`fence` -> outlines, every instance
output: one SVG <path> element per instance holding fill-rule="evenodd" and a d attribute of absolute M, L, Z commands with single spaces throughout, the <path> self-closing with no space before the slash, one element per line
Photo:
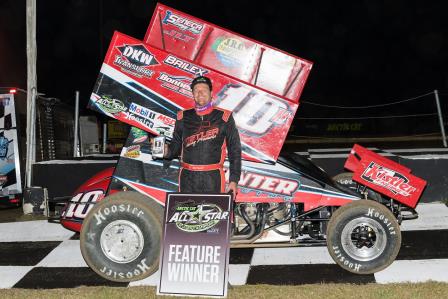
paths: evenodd
<path fill-rule="evenodd" d="M 439 118 L 448 107 L 445 101 L 438 110 L 435 98 L 435 92 L 430 92 L 407 99 L 391 101 L 387 103 L 372 105 L 346 106 L 321 104 L 316 101 L 302 100 L 294 122 L 290 130 L 289 139 L 318 139 L 323 143 L 330 139 L 374 137 L 379 138 L 392 138 L 409 140 L 421 138 L 430 138 L 441 139 L 441 122 Z M 44 99 L 40 98 L 37 103 L 37 120 L 36 161 L 41 161 L 59 159 L 65 159 L 73 157 L 74 126 L 74 108 L 54 99 Z M 21 152 L 25 154 L 25 130 L 18 130 L 21 137 Z M 25 115 L 19 111 L 20 122 L 25 124 Z M 442 98 L 448 94 L 441 93 Z M 444 117 L 445 122 L 448 117 Z"/>
<path fill-rule="evenodd" d="M 46 99 L 38 98 L 36 108 L 36 161 L 41 161 L 59 159 L 64 159 L 73 157 L 73 139 L 74 125 L 73 108 L 66 104 L 54 99 Z M 19 129 L 20 141 L 20 145 L 23 163 L 24 164 L 26 149 L 26 113 L 23 109 L 17 110 L 20 121 Z"/>
<path fill-rule="evenodd" d="M 321 104 L 316 101 L 302 100 L 293 126 L 290 133 L 289 138 L 319 138 L 323 139 L 349 137 L 353 138 L 368 137 L 388 137 L 407 138 L 430 137 L 439 138 L 443 135 L 441 122 L 442 112 L 447 110 L 446 103 L 442 103 L 442 107 L 438 106 L 436 100 L 437 91 L 433 91 L 407 99 L 390 101 L 382 104 L 370 105 L 346 106 Z"/>

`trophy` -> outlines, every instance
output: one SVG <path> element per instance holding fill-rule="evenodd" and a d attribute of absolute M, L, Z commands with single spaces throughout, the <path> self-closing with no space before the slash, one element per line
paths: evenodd
<path fill-rule="evenodd" d="M 153 141 L 152 151 L 152 155 L 153 159 L 163 159 L 165 150 L 165 137 L 163 136 L 157 136 L 159 137 L 155 137 Z"/>

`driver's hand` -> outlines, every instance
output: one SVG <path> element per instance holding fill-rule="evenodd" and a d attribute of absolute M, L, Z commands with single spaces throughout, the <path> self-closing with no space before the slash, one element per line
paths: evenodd
<path fill-rule="evenodd" d="M 151 151 L 152 153 L 154 142 L 154 137 L 150 137 L 149 140 Z M 168 143 L 165 143 L 164 146 L 164 156 L 166 156 L 168 152 L 168 147 L 169 147 Z"/>
<path fill-rule="evenodd" d="M 230 190 L 233 194 L 234 198 L 236 197 L 238 188 L 236 182 L 230 182 L 227 187 L 227 188 L 226 192 L 230 192 Z"/>

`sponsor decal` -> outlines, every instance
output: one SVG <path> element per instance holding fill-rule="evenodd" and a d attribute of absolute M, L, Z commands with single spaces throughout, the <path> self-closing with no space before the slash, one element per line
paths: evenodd
<path fill-rule="evenodd" d="M 3 160 L 7 157 L 8 151 L 9 140 L 5 137 L 4 136 L 0 136 L 0 159 Z"/>
<path fill-rule="evenodd" d="M 135 45 L 129 45 L 125 44 L 116 48 L 120 51 L 121 55 L 116 55 L 114 60 L 114 64 L 120 66 L 124 72 L 130 73 L 139 78 L 143 77 L 151 77 L 154 72 L 146 67 L 159 64 L 155 57 L 143 44 Z"/>
<path fill-rule="evenodd" d="M 195 34 L 197 34 L 201 33 L 204 27 L 204 25 L 193 21 L 178 15 L 168 10 L 167 9 L 165 17 L 163 19 L 163 24 L 170 24 L 175 26 L 185 31 L 189 31 Z"/>
<path fill-rule="evenodd" d="M 159 114 L 156 119 L 158 123 L 160 123 L 166 126 L 173 127 L 174 127 L 175 123 L 176 120 L 172 118 L 162 114 Z"/>
<path fill-rule="evenodd" d="M 157 113 L 153 111 L 135 103 L 131 103 L 125 117 L 126 120 L 129 120 L 134 121 L 140 124 L 146 128 L 153 129 L 154 125 L 154 117 L 155 119 Z"/>
<path fill-rule="evenodd" d="M 193 146 L 197 145 L 195 144 L 201 142 L 208 140 L 216 138 L 219 132 L 219 128 L 212 128 L 205 131 L 202 131 L 196 134 L 186 137 L 184 143 L 185 143 L 185 147 Z"/>
<path fill-rule="evenodd" d="M 416 188 L 409 184 L 409 179 L 402 174 L 390 169 L 384 167 L 372 161 L 367 168 L 366 168 L 361 176 L 361 178 L 371 183 L 385 188 L 389 190 L 395 194 L 399 194 L 403 196 L 409 196 L 416 191 Z"/>
<path fill-rule="evenodd" d="M 138 158 L 140 155 L 141 154 L 140 145 L 134 145 L 127 147 L 123 155 L 125 157 L 133 159 L 134 158 Z"/>
<path fill-rule="evenodd" d="M 250 172 L 242 171 L 240 179 L 238 183 L 239 188 L 245 193 L 254 192 L 258 195 L 266 194 L 270 197 L 282 197 L 285 199 L 291 199 L 295 192 L 299 187 L 299 183 L 298 181 L 286 179 L 278 177 L 273 177 Z M 226 177 L 230 174 L 227 170 Z"/>
<path fill-rule="evenodd" d="M 196 76 L 203 76 L 208 73 L 208 70 L 193 64 L 189 62 L 187 62 L 172 55 L 168 55 L 163 62 L 167 65 L 169 65 L 186 72 L 192 74 Z"/>
<path fill-rule="evenodd" d="M 82 192 L 75 195 L 69 202 L 67 208 L 63 212 L 61 216 L 63 218 L 75 218 L 84 219 L 89 211 L 93 208 L 94 204 L 103 198 L 105 194 L 103 190 L 94 190 L 87 192 Z"/>
<path fill-rule="evenodd" d="M 215 53 L 220 61 L 225 65 L 229 67 L 240 67 L 241 59 L 246 56 L 246 48 L 243 42 L 236 38 L 217 38 L 213 44 L 212 49 Z"/>
<path fill-rule="evenodd" d="M 106 95 L 102 95 L 104 96 L 99 97 L 95 103 L 100 109 L 108 113 L 112 114 L 116 114 L 127 110 L 125 106 L 124 103 L 117 99 L 114 99 Z"/>
<path fill-rule="evenodd" d="M 191 40 L 195 40 L 195 37 L 187 34 L 185 34 L 176 30 L 172 29 L 173 30 L 164 30 L 164 34 L 173 38 L 181 41 L 185 43 L 187 43 L 191 41 Z"/>
<path fill-rule="evenodd" d="M 170 126 L 159 126 L 154 128 L 160 136 L 164 136 L 170 138 L 174 137 L 173 136 L 173 128 Z"/>
<path fill-rule="evenodd" d="M 116 48 L 122 53 L 122 57 L 126 57 L 126 60 L 138 66 L 148 66 L 155 65 L 159 64 L 159 63 L 151 52 L 148 50 L 146 48 L 143 44 L 135 45 L 124 45 Z"/>
<path fill-rule="evenodd" d="M 134 139 L 132 143 L 141 143 L 147 140 L 148 136 L 146 132 L 136 127 L 131 127 L 131 133 Z"/>
<path fill-rule="evenodd" d="M 293 115 L 287 104 L 264 93 L 259 93 L 251 89 L 246 88 L 240 85 L 235 85 L 231 84 L 224 87 L 218 94 L 216 102 L 218 107 L 228 110 L 233 111 L 233 116 L 240 132 L 258 138 L 270 132 L 272 128 L 283 125 L 292 119 Z"/>
<path fill-rule="evenodd" d="M 161 135 L 171 138 L 173 134 L 175 122 L 176 120 L 172 118 L 165 115 L 144 107 L 140 105 L 135 103 L 131 103 L 125 117 L 126 120 L 130 120 L 136 122 L 140 124 L 144 127 L 156 132 Z M 139 140 L 143 140 L 139 142 L 144 142 L 143 138 Z"/>
<path fill-rule="evenodd" d="M 128 112 L 125 116 L 125 120 L 133 121 L 138 123 L 144 127 L 151 129 L 154 127 L 154 123 L 150 120 L 146 118 L 140 116 L 136 114 Z"/>
<path fill-rule="evenodd" d="M 219 223 L 219 221 L 228 219 L 229 213 L 221 209 L 218 205 L 205 203 L 199 204 L 191 204 L 180 204 L 175 207 L 174 213 L 169 219 L 168 223 L 175 223 L 176 227 L 181 230 L 187 232 L 199 232 L 208 230 L 212 228 Z"/>
<path fill-rule="evenodd" d="M 192 92 L 190 86 L 192 79 L 184 76 L 175 76 L 165 73 L 162 72 L 157 79 L 162 82 L 161 86 L 165 88 L 173 91 L 182 95 L 189 96 L 187 97 L 193 98 Z"/>
<path fill-rule="evenodd" d="M 148 139 L 148 136 L 146 135 L 142 135 L 141 137 L 137 138 L 134 139 L 133 143 L 142 143 Z"/>
<path fill-rule="evenodd" d="M 7 176 L 5 175 L 0 175 L 0 186 L 2 186 L 6 184 L 8 180 L 7 181 Z"/>
<path fill-rule="evenodd" d="M 129 112 L 140 116 L 152 121 L 153 121 L 155 117 L 157 112 L 155 112 L 149 109 L 135 103 L 131 103 L 131 104 L 129 107 Z"/>

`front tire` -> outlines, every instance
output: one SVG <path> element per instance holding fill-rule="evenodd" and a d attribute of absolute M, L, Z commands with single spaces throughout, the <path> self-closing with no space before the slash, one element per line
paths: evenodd
<path fill-rule="evenodd" d="M 396 219 L 392 213 L 384 206 L 372 200 L 359 200 L 341 207 L 332 215 L 328 224 L 327 233 L 327 247 L 330 254 L 334 261 L 340 266 L 346 270 L 358 274 L 371 274 L 379 271 L 389 266 L 395 259 L 398 254 L 401 244 L 401 235 L 400 228 Z"/>
<path fill-rule="evenodd" d="M 136 192 L 129 191 L 116 193 L 105 198 L 94 206 L 83 222 L 80 234 L 81 253 L 88 266 L 101 276 L 109 280 L 121 282 L 129 282 L 143 279 L 154 273 L 158 268 L 162 230 L 162 207 L 150 199 Z"/>

